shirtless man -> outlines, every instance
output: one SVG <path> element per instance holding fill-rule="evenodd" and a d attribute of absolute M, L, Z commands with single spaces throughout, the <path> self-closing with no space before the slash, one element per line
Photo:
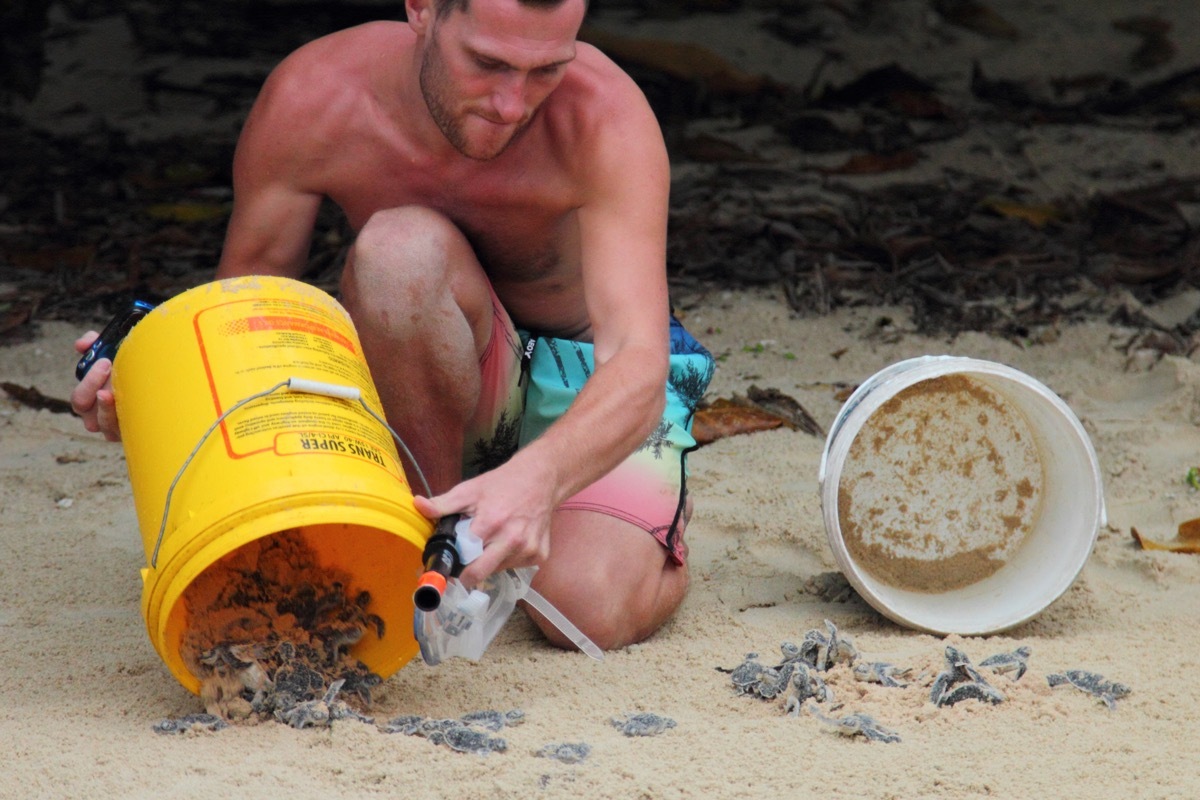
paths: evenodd
<path fill-rule="evenodd" d="M 624 647 L 653 633 L 678 608 L 689 582 L 681 536 L 685 520 L 680 459 L 694 402 L 671 422 L 663 414 L 671 351 L 694 357 L 687 374 L 711 375 L 711 358 L 670 318 L 665 273 L 669 164 L 659 126 L 636 84 L 599 51 L 576 40 L 587 0 L 406 0 L 407 22 L 373 22 L 318 39 L 285 58 L 265 83 L 240 136 L 234 163 L 235 203 L 216 277 L 267 274 L 301 276 L 320 204 L 325 195 L 341 207 L 358 237 L 341 275 L 341 298 L 355 323 L 389 420 L 413 452 L 435 496 L 415 499 L 420 512 L 433 519 L 452 513 L 467 514 L 486 549 L 461 575 L 468 587 L 498 569 L 537 564 L 534 586 L 602 648 Z M 469 463 L 521 415 L 522 331 L 535 333 L 534 385 L 539 354 L 552 379 L 590 353 L 581 383 L 547 388 L 545 404 L 564 406 L 504 463 Z M 99 361 L 71 396 L 88 429 L 119 438 L 107 361 Z M 627 466 L 636 450 L 661 460 L 664 444 L 676 454 L 661 472 L 674 478 L 661 485 Z M 551 642 L 569 644 L 550 624 L 532 614 Z M 87 333 L 75 346 L 82 351 L 95 337 Z"/>

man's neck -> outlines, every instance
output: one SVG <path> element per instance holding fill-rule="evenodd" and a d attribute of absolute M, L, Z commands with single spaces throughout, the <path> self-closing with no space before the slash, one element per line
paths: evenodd
<path fill-rule="evenodd" d="M 399 53 L 380 53 L 373 60 L 370 72 L 371 95 L 378 114 L 395 128 L 399 134 L 422 159 L 438 163 L 449 164 L 468 161 L 446 137 L 431 115 L 422 93 L 419 80 L 421 56 L 418 41 L 413 43 L 407 56 Z"/>

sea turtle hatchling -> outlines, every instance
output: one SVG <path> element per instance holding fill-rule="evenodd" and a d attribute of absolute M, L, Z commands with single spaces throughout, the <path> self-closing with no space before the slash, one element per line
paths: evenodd
<path fill-rule="evenodd" d="M 339 679 L 330 685 L 323 696 L 319 698 L 299 702 L 289 707 L 276 709 L 275 714 L 277 720 L 285 723 L 294 728 L 301 729 L 309 727 L 328 727 L 336 717 L 332 710 L 336 697 L 343 685 L 344 681 Z M 343 718 L 347 716 L 339 710 L 337 718 Z"/>
<path fill-rule="evenodd" d="M 162 734 L 184 734 L 191 730 L 218 731 L 228 727 L 229 723 L 221 717 L 210 713 L 195 713 L 176 718 L 167 718 L 151 726 L 155 733 Z"/>
<path fill-rule="evenodd" d="M 808 704 L 807 708 L 811 715 L 823 723 L 833 728 L 837 733 L 847 736 L 863 736 L 869 741 L 876 741 L 888 743 L 901 741 L 900 736 L 895 732 L 883 727 L 873 718 L 864 713 L 855 713 L 836 718 L 827 716 L 821 713 L 814 704 Z"/>
<path fill-rule="evenodd" d="M 676 726 L 676 722 L 671 718 L 648 712 L 640 713 L 627 713 L 619 717 L 612 718 L 609 722 L 626 736 L 633 737 L 656 736 Z"/>
<path fill-rule="evenodd" d="M 433 733 L 427 737 L 432 744 L 443 744 L 456 752 L 472 753 L 480 755 L 487 755 L 493 752 L 504 752 L 507 748 L 507 742 L 503 738 L 491 736 L 487 732 L 474 729 L 468 726 L 459 724 Z"/>
<path fill-rule="evenodd" d="M 497 732 L 504 728 L 523 724 L 525 720 L 525 712 L 516 708 L 507 712 L 501 712 L 493 710 L 483 710 L 468 713 L 459 718 L 463 724 L 477 726 L 492 732 Z"/>
<path fill-rule="evenodd" d="M 767 667 L 763 669 L 757 680 L 750 688 L 750 692 L 763 699 L 767 700 L 774 699 L 788 687 L 790 678 L 793 671 L 793 665 L 787 664 L 779 667 Z"/>
<path fill-rule="evenodd" d="M 1093 695 L 1102 701 L 1111 711 L 1116 709 L 1116 700 L 1126 697 L 1131 693 L 1131 689 L 1127 685 L 1105 679 L 1102 675 L 1084 670 L 1070 669 L 1060 673 L 1047 674 L 1047 680 L 1050 687 L 1069 685 Z"/>
<path fill-rule="evenodd" d="M 568 764 L 575 764 L 584 761 L 591 752 L 591 747 L 586 743 L 551 743 L 545 745 L 534 753 L 536 757 L 550 758 Z"/>
<path fill-rule="evenodd" d="M 838 663 L 854 664 L 858 657 L 858 652 L 850 639 L 840 634 L 835 624 L 827 619 L 823 621 L 828 633 L 815 629 L 807 631 L 799 647 L 799 658 L 819 671 L 827 671 Z"/>
<path fill-rule="evenodd" d="M 811 699 L 819 703 L 833 702 L 833 692 L 821 678 L 817 675 L 804 663 L 797 663 L 793 667 L 791 680 L 785 706 L 785 713 L 798 716 L 800 709 L 807 700 Z"/>
<path fill-rule="evenodd" d="M 879 662 L 858 662 L 852 667 L 852 672 L 855 679 L 862 682 L 877 683 L 890 688 L 902 688 L 908 685 L 896 679 L 908 676 L 913 669 L 898 667 L 889 663 Z"/>
<path fill-rule="evenodd" d="M 1019 680 L 1025 673 L 1028 667 L 1028 660 L 1031 654 L 1031 648 L 1027 646 L 1020 646 L 1012 651 L 997 654 L 989 657 L 980 662 L 980 667 L 987 668 L 997 674 L 1016 673 L 1011 677 L 1014 681 Z"/>
<path fill-rule="evenodd" d="M 402 731 L 408 735 L 413 735 L 425 738 L 433 738 L 454 727 L 463 727 L 462 723 L 456 719 L 445 718 L 441 719 L 435 718 L 426 719 L 422 718 L 417 723 Z"/>
<path fill-rule="evenodd" d="M 758 659 L 758 654 L 754 652 L 746 653 L 744 660 L 734 668 L 715 667 L 719 671 L 729 674 L 732 685 L 739 694 L 751 693 L 753 687 L 758 681 L 765 667 Z"/>
<path fill-rule="evenodd" d="M 959 702 L 970 699 L 996 704 L 1004 701 L 1004 696 L 987 682 L 970 661 L 965 652 L 951 645 L 946 645 L 944 659 L 947 668 L 936 676 L 930 691 L 930 700 L 939 707 L 952 706 Z"/>
<path fill-rule="evenodd" d="M 417 729 L 425 718 L 418 715 L 403 715 L 394 718 L 379 726 L 380 730 L 385 733 L 403 733 L 407 735 L 414 735 Z"/>
<path fill-rule="evenodd" d="M 792 664 L 785 662 L 776 667 L 769 667 L 759 662 L 757 653 L 747 653 L 743 662 L 732 669 L 717 667 L 716 670 L 730 674 L 731 683 L 738 694 L 750 695 L 765 699 L 771 699 L 775 697 L 787 687 L 791 672 Z"/>

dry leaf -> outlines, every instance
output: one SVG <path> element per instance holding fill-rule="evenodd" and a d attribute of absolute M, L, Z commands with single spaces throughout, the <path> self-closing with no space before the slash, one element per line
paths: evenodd
<path fill-rule="evenodd" d="M 1044 228 L 1048 223 L 1061 220 L 1062 212 L 1057 207 L 1047 204 L 1024 204 L 999 198 L 987 198 L 981 203 L 984 207 L 1004 217 L 1020 219 L 1039 229 Z"/>
<path fill-rule="evenodd" d="M 9 382 L 1 382 L 0 386 L 7 394 L 20 403 L 35 409 L 44 409 L 54 413 L 73 413 L 70 403 L 65 400 L 49 397 L 43 394 L 34 386 L 23 387 Z"/>
<path fill-rule="evenodd" d="M 1131 528 L 1131 533 L 1134 539 L 1142 549 L 1177 552 L 1200 553 L 1200 517 L 1182 522 L 1178 527 L 1177 535 L 1175 539 L 1164 541 L 1158 541 L 1147 538 L 1140 534 L 1136 528 Z"/>
<path fill-rule="evenodd" d="M 727 436 L 785 427 L 815 435 L 824 435 L 821 427 L 809 413 L 793 398 L 773 388 L 761 389 L 752 385 L 748 390 L 748 396 L 735 394 L 729 399 L 717 399 L 707 406 L 697 411 L 693 419 L 693 436 L 699 444 L 705 444 Z"/>
<path fill-rule="evenodd" d="M 747 391 L 749 401 L 759 408 L 775 414 L 784 420 L 784 424 L 794 430 L 800 430 L 813 435 L 824 435 L 822 428 L 811 415 L 798 401 L 774 388 L 760 389 L 752 384 Z"/>
<path fill-rule="evenodd" d="M 876 154 L 872 153 L 855 155 L 850 157 L 842 164 L 836 167 L 819 170 L 827 174 L 837 174 L 856 175 L 877 174 L 910 168 L 918 162 L 919 156 L 915 151 L 909 150 L 888 154 Z"/>
<path fill-rule="evenodd" d="M 622 36 L 592 27 L 585 27 L 579 34 L 580 39 L 598 48 L 617 61 L 624 61 L 657 71 L 681 80 L 699 83 L 716 92 L 751 95 L 772 87 L 772 82 L 766 77 L 745 72 L 713 51 L 693 43 Z"/>
<path fill-rule="evenodd" d="M 722 438 L 740 434 L 773 429 L 782 427 L 784 423 L 780 417 L 765 410 L 743 405 L 737 405 L 728 400 L 718 400 L 709 406 L 698 410 L 693 418 L 692 434 L 699 445 L 707 444 Z"/>
<path fill-rule="evenodd" d="M 185 201 L 177 203 L 164 203 L 151 205 L 147 210 L 147 214 L 154 219 L 183 223 L 207 221 L 225 216 L 230 211 L 226 204 Z"/>
<path fill-rule="evenodd" d="M 935 0 L 934 8 L 947 22 L 987 37 L 1015 40 L 1020 37 L 1018 29 L 987 5 L 969 0 Z"/>

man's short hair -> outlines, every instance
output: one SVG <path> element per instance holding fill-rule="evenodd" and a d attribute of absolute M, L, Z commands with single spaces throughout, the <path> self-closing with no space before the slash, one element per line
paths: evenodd
<path fill-rule="evenodd" d="M 454 11 L 468 12 L 470 0 L 434 0 L 435 18 L 442 19 Z M 556 8 L 568 0 L 517 0 L 523 5 L 538 8 Z M 585 0 L 585 8 L 587 5 L 587 0 Z"/>

